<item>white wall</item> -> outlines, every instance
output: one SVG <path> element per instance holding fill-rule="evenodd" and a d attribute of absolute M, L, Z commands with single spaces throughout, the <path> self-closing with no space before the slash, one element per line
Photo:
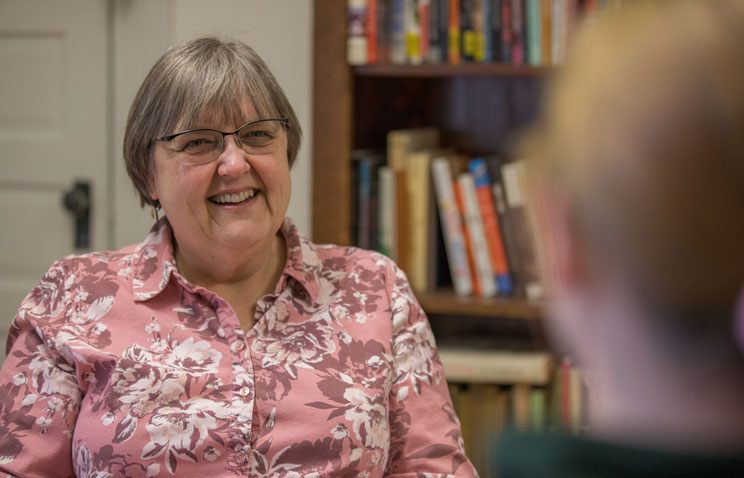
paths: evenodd
<path fill-rule="evenodd" d="M 114 128 L 115 192 L 113 248 L 141 240 L 152 223 L 149 212 L 139 210 L 139 203 L 121 162 L 121 145 L 129 104 L 149 68 L 168 46 L 202 35 L 230 36 L 246 43 L 258 52 L 277 78 L 294 108 L 303 128 L 303 143 L 292 171 L 292 196 L 287 215 L 293 219 L 302 233 L 311 237 L 311 165 L 312 111 L 312 2 L 308 0 L 214 0 L 207 2 L 200 0 L 140 0 L 134 1 L 115 2 L 115 79 L 117 83 L 114 94 L 115 112 Z"/>

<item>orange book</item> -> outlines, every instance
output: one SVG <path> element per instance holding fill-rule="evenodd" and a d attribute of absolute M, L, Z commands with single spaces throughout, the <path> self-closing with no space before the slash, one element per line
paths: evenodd
<path fill-rule="evenodd" d="M 448 48 L 447 57 L 450 64 L 460 64 L 461 49 L 460 34 L 461 34 L 460 19 L 460 0 L 448 0 L 449 4 L 448 19 L 449 17 L 448 28 Z"/>
<path fill-rule="evenodd" d="M 377 6 L 378 0 L 367 0 L 366 32 L 367 40 L 367 63 L 369 64 L 378 62 L 378 11 Z"/>
<path fill-rule="evenodd" d="M 482 287 L 477 273 L 477 269 L 475 263 L 475 257 L 473 245 L 467 226 L 464 221 L 462 222 L 463 234 L 465 240 L 468 262 L 474 294 L 477 296 L 482 296 Z M 457 181 L 453 181 L 453 186 L 454 194 L 456 203 L 461 216 L 464 217 L 466 213 L 465 205 L 463 195 L 460 187 Z"/>

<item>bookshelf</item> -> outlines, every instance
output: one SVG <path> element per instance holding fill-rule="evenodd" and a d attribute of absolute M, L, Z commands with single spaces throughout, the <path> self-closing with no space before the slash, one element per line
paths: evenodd
<path fill-rule="evenodd" d="M 315 0 L 314 32 L 313 139 L 313 194 L 312 217 L 314 242 L 350 245 L 350 198 L 354 191 L 350 182 L 352 149 L 384 147 L 387 132 L 394 129 L 436 125 L 440 129 L 442 144 L 473 155 L 508 152 L 510 137 L 534 118 L 540 98 L 540 89 L 544 79 L 551 74 L 552 68 L 498 63 L 483 64 L 465 63 L 456 65 L 440 64 L 405 65 L 377 64 L 351 67 L 346 62 L 346 0 Z M 416 295 L 428 314 L 513 318 L 535 321 L 540 318 L 540 305 L 523 299 L 458 297 L 450 290 L 440 290 Z"/>

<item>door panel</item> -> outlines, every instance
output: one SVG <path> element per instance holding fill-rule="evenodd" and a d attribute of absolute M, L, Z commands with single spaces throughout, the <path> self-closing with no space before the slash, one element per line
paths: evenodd
<path fill-rule="evenodd" d="M 74 217 L 63 208 L 62 197 L 76 180 L 86 180 L 92 183 L 92 250 L 106 245 L 107 178 L 108 116 L 107 108 L 108 74 L 108 2 L 101 0 L 0 0 L 0 106 L 0 224 L 3 240 L 0 250 L 0 336 L 4 339 L 18 305 L 55 259 L 77 251 L 74 247 Z"/>

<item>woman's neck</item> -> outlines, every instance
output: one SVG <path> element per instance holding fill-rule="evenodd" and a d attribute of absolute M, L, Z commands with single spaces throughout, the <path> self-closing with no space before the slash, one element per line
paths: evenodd
<path fill-rule="evenodd" d="M 180 274 L 190 282 L 203 287 L 215 293 L 228 302 L 237 314 L 242 326 L 246 330 L 252 326 L 256 303 L 262 296 L 273 292 L 286 264 L 287 255 L 285 239 L 281 231 L 264 244 L 241 249 L 239 254 L 232 250 L 211 250 L 206 253 L 191 253 L 176 245 L 174 254 Z"/>

